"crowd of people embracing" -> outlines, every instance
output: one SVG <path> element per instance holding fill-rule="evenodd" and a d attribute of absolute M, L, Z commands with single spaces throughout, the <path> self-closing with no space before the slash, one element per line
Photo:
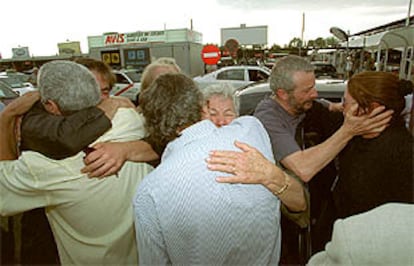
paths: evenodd
<path fill-rule="evenodd" d="M 1 217 L 21 215 L 13 221 L 20 226 L 2 225 L 2 264 L 41 265 L 283 265 L 365 265 L 369 264 L 412 265 L 414 240 L 413 128 L 404 121 L 407 111 L 404 97 L 413 93 L 413 83 L 386 72 L 367 71 L 351 76 L 341 103 L 320 101 L 315 86 L 314 67 L 304 58 L 289 54 L 273 66 L 269 82 L 273 94 L 260 102 L 252 116 L 238 116 L 239 102 L 229 84 L 212 85 L 202 90 L 171 58 L 159 58 L 147 66 L 143 72 L 139 97 L 135 103 L 125 98 L 109 95 L 115 79 L 109 66 L 98 60 L 83 57 L 74 61 L 58 60 L 46 63 L 40 68 L 37 76 L 39 91 L 25 94 L 8 105 L 0 114 L 0 213 Z"/>

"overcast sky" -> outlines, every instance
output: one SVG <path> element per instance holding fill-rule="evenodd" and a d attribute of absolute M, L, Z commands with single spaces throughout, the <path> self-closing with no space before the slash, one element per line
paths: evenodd
<path fill-rule="evenodd" d="M 401 19 L 406 19 L 410 0 L 311 0 L 176 0 L 102 0 L 98 1 L 86 0 L 73 0 L 69 1 L 53 0 L 1 0 L 0 4 L 1 16 L 0 52 L 4 58 L 10 58 L 12 47 L 28 47 L 31 54 L 35 56 L 52 55 L 57 53 L 57 43 L 68 41 L 80 41 L 82 52 L 88 52 L 87 36 L 101 35 L 105 32 L 118 32 L 122 33 L 140 31 L 186 28 L 190 28 L 190 22 L 192 18 L 194 30 L 203 33 L 203 43 L 220 43 L 220 28 L 239 27 L 241 23 L 250 26 L 268 25 L 268 42 L 269 46 L 275 43 L 283 46 L 295 37 L 301 37 L 302 21 L 302 14 L 305 13 L 305 28 L 304 37 L 305 41 L 319 37 L 330 37 L 329 28 L 335 26 L 353 34 L 361 31 Z M 412 6 L 410 15 L 414 15 L 414 7 Z"/>

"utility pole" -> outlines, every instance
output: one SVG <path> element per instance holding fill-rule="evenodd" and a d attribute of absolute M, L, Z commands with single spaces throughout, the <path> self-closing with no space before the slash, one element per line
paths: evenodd
<path fill-rule="evenodd" d="M 301 49 L 304 44 L 304 39 L 305 23 L 305 14 L 303 11 L 302 18 L 302 22 L 301 37 L 301 42 L 299 48 L 299 54 L 301 57 Z"/>
<path fill-rule="evenodd" d="M 408 28 L 410 21 L 410 16 L 411 12 L 412 0 L 409 0 L 409 4 L 407 17 L 406 19 L 406 23 L 405 27 L 406 25 Z"/>

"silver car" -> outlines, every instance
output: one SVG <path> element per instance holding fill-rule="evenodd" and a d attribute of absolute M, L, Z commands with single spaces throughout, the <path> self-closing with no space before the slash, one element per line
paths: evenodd
<path fill-rule="evenodd" d="M 215 71 L 209 73 L 202 76 L 198 76 L 193 79 L 198 85 L 200 89 L 202 89 L 210 85 L 220 83 L 227 83 L 231 85 L 236 89 L 247 86 L 249 84 L 256 82 L 263 81 L 268 79 L 270 74 L 270 70 L 265 67 L 246 65 L 242 65 L 240 66 L 233 66 L 223 67 Z"/>

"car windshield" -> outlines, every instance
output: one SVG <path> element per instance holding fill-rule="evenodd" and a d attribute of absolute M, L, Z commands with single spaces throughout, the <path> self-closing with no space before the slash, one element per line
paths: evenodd
<path fill-rule="evenodd" d="M 317 65 L 316 67 L 316 71 L 324 73 L 335 73 L 336 71 L 336 69 L 331 65 Z"/>
<path fill-rule="evenodd" d="M 327 64 L 314 64 L 315 68 L 315 73 L 316 77 L 323 76 L 329 76 L 333 77 L 333 78 L 337 76 L 337 72 L 335 67 L 333 65 Z"/>
<path fill-rule="evenodd" d="M 140 82 L 141 78 L 141 73 L 137 71 L 129 71 L 124 73 L 135 83 Z"/>

